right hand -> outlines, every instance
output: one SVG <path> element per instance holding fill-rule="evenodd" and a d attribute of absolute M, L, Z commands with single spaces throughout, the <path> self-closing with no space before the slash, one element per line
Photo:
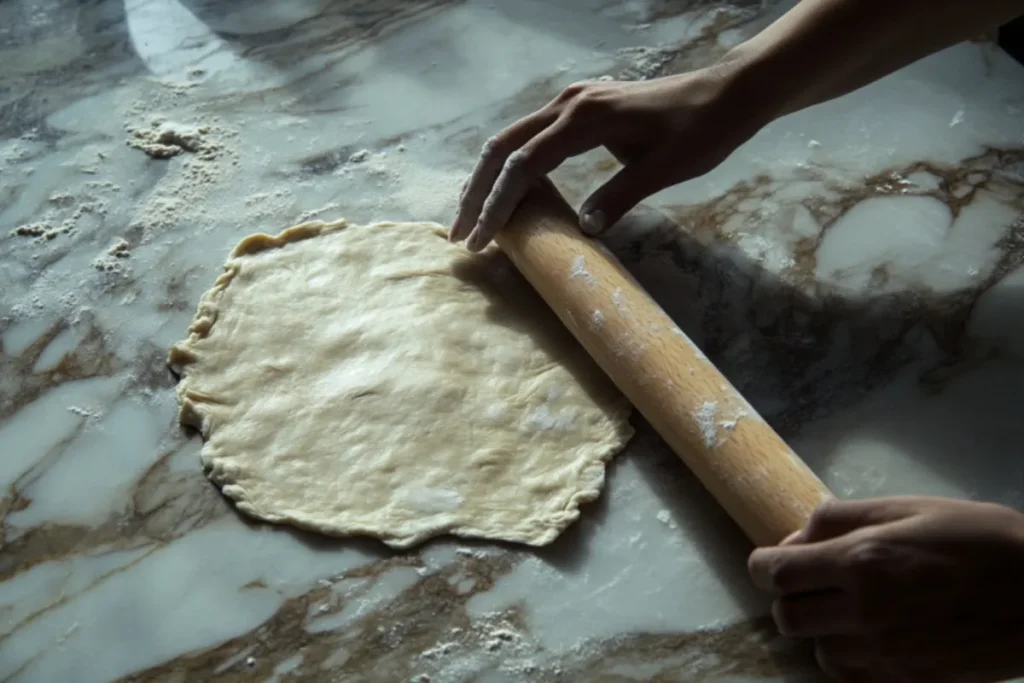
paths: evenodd
<path fill-rule="evenodd" d="M 489 140 L 476 167 L 464 189 L 449 237 L 454 243 L 466 239 L 470 251 L 482 250 L 505 224 L 529 188 L 570 157 L 604 145 L 624 167 L 585 201 L 580 212 L 581 227 L 586 234 L 599 234 L 644 199 L 665 188 L 709 172 L 773 118 L 765 106 L 743 92 L 737 81 L 743 67 L 738 59 L 691 73 L 638 82 L 588 82 L 571 85 L 544 108 L 514 123 Z"/>

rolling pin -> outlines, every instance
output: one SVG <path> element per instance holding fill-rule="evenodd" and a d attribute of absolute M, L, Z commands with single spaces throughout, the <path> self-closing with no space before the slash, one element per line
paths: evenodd
<path fill-rule="evenodd" d="M 650 423 L 756 546 L 775 545 L 793 532 L 803 528 L 814 508 L 832 496 L 829 490 L 653 300 L 605 246 L 581 233 L 575 212 L 549 182 L 531 189 L 495 241 L 612 381 Z"/>

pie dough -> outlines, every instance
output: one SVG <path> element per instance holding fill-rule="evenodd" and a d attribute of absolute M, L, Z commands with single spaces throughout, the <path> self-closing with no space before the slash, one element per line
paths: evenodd
<path fill-rule="evenodd" d="M 203 295 L 187 339 L 171 348 L 169 363 L 179 374 L 180 422 L 199 428 L 206 440 L 200 456 L 209 476 L 243 513 L 270 522 L 291 524 L 331 535 L 370 535 L 400 549 L 443 533 L 540 545 L 549 543 L 579 516 L 579 504 L 596 499 L 603 484 L 605 463 L 631 438 L 630 406 L 501 252 L 494 248 L 474 257 L 447 241 L 442 226 L 422 222 L 349 227 L 339 222 L 301 224 L 275 236 L 248 236 L 234 249 L 214 287 Z"/>

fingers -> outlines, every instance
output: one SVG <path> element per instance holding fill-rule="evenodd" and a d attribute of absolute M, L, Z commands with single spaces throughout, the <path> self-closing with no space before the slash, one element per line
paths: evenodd
<path fill-rule="evenodd" d="M 802 543 L 804 534 L 805 533 L 804 528 L 791 533 L 782 540 L 778 545 L 783 546 L 794 544 Z"/>
<path fill-rule="evenodd" d="M 668 185 L 663 162 L 655 155 L 648 155 L 628 164 L 597 190 L 583 203 L 580 213 L 580 227 L 586 234 L 593 235 L 599 234 L 616 223 L 629 211 L 646 198 Z"/>
<path fill-rule="evenodd" d="M 464 188 L 459 203 L 459 209 L 449 234 L 450 241 L 456 242 L 466 238 L 476 225 L 491 190 L 511 155 L 521 148 L 535 136 L 557 119 L 557 112 L 549 108 L 545 108 L 517 122 L 494 137 L 485 144 L 482 155 Z"/>
<path fill-rule="evenodd" d="M 756 549 L 749 557 L 748 569 L 753 582 L 761 589 L 779 596 L 806 592 L 831 590 L 845 587 L 846 579 L 844 560 L 847 545 L 842 539 L 807 545 L 797 544 Z"/>
<path fill-rule="evenodd" d="M 838 537 L 852 532 L 863 527 L 883 524 L 903 518 L 914 513 L 911 499 L 891 498 L 883 499 L 840 501 L 836 500 L 820 505 L 812 514 L 805 529 L 799 537 L 800 543 L 814 543 Z"/>
<path fill-rule="evenodd" d="M 858 624 L 856 607 L 850 594 L 842 591 L 833 591 L 787 596 L 776 599 L 772 608 L 772 615 L 781 634 L 795 638 L 805 638 L 852 633 Z"/>
<path fill-rule="evenodd" d="M 476 225 L 469 234 L 466 247 L 471 251 L 479 251 L 487 245 L 498 231 L 505 225 L 532 184 L 555 168 L 567 158 L 588 150 L 597 145 L 590 139 L 590 131 L 564 115 L 535 136 L 520 149 L 509 155 L 493 184 L 493 188 L 483 204 Z"/>

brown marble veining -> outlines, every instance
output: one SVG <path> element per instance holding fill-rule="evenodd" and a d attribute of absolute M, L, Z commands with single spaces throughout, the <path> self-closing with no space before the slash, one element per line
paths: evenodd
<path fill-rule="evenodd" d="M 784 671 L 810 673 L 813 658 L 805 645 L 783 640 L 768 619 L 758 619 L 722 628 L 675 634 L 632 633 L 581 645 L 571 655 L 546 662 L 543 648 L 529 636 L 528 622 L 517 606 L 482 618 L 467 613 L 467 603 L 476 595 L 489 590 L 517 564 L 516 553 L 498 556 L 463 556 L 445 569 L 422 578 L 388 604 L 339 629 L 311 632 L 306 628 L 313 619 L 337 614 L 350 603 L 332 591 L 333 583 L 355 579 L 377 580 L 383 573 L 398 567 L 417 568 L 417 558 L 398 555 L 338 576 L 299 597 L 285 601 L 275 614 L 257 629 L 213 648 L 184 656 L 123 679 L 127 683 L 161 683 L 207 679 L 216 673 L 219 680 L 240 682 L 266 679 L 285 657 L 300 657 L 300 663 L 277 679 L 283 681 L 470 681 L 512 666 L 513 680 L 615 682 L 636 679 L 612 673 L 617 666 L 640 665 L 654 669 L 650 681 L 714 681 L 726 676 L 773 677 Z M 487 652 L 486 662 L 462 673 L 449 667 L 457 653 Z M 458 588 L 468 580 L 473 586 L 468 591 Z"/>
<path fill-rule="evenodd" d="M 79 322 L 85 325 L 84 333 L 72 352 L 64 355 L 53 368 L 36 373 L 33 368 L 49 344 L 69 328 L 68 321 L 61 320 L 53 324 L 17 356 L 9 356 L 0 351 L 0 373 L 14 381 L 0 384 L 0 419 L 9 417 L 48 390 L 68 381 L 110 376 L 125 366 L 108 347 L 104 332 L 94 319 L 90 318 Z M 0 336 L 6 331 L 7 326 L 0 324 Z"/>

